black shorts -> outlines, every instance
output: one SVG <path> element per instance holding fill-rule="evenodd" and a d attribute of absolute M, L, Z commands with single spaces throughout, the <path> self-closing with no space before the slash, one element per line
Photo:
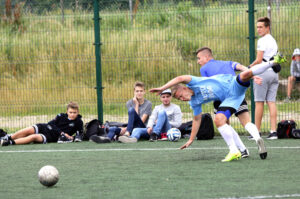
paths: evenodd
<path fill-rule="evenodd" d="M 296 82 L 300 82 L 300 77 L 295 77 L 296 81 Z"/>
<path fill-rule="evenodd" d="M 35 129 L 35 134 L 40 134 L 43 138 L 43 142 L 44 144 L 52 142 L 57 142 L 60 134 L 61 133 L 56 130 L 52 129 L 52 128 L 49 124 L 43 123 L 39 123 L 35 125 L 33 125 L 34 130 Z"/>
<path fill-rule="evenodd" d="M 235 112 L 235 116 L 239 117 L 238 116 L 238 115 L 244 112 L 249 112 L 247 103 L 245 99 L 244 99 L 237 111 Z M 216 114 L 219 107 L 221 103 L 221 101 L 215 101 L 213 102 L 214 108 L 214 113 Z"/>

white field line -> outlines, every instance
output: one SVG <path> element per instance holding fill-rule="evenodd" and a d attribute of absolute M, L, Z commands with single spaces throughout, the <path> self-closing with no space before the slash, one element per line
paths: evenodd
<path fill-rule="evenodd" d="M 98 152 L 117 151 L 172 151 L 179 150 L 179 148 L 133 148 L 127 149 L 117 148 L 113 148 L 111 149 L 60 149 L 54 150 L 56 149 L 42 150 L 26 150 L 6 151 L 0 151 L 0 153 L 33 153 L 37 152 L 42 153 L 61 152 Z M 184 150 L 222 150 L 229 149 L 226 147 L 208 147 L 194 148 L 190 147 L 190 148 Z M 300 146 L 295 146 L 293 147 L 268 147 L 268 149 L 300 149 Z M 258 147 L 247 147 L 250 148 L 254 148 L 256 149 Z"/>
<path fill-rule="evenodd" d="M 235 198 L 237 197 L 221 198 L 214 198 L 217 199 L 261 199 L 276 198 L 299 198 L 300 196 L 300 194 L 286 194 L 282 195 L 271 195 L 253 196 L 241 197 Z"/>

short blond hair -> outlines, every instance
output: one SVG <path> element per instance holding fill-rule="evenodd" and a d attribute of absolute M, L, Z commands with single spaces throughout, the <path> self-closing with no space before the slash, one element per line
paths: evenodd
<path fill-rule="evenodd" d="M 69 102 L 67 106 L 67 110 L 71 108 L 72 109 L 78 110 L 79 112 L 79 106 L 77 102 L 70 101 L 72 102 Z"/>
<path fill-rule="evenodd" d="M 183 89 L 185 86 L 178 84 L 174 86 L 171 88 L 172 97 L 173 96 L 174 98 L 176 93 L 179 89 Z"/>

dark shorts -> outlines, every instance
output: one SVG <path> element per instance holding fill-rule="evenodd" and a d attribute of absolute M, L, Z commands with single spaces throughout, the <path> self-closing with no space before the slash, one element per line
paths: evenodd
<path fill-rule="evenodd" d="M 235 112 L 235 116 L 237 116 L 242 113 L 245 112 L 249 112 L 247 103 L 245 99 L 244 99 L 237 111 Z M 214 108 L 214 113 L 216 114 L 221 103 L 221 101 L 215 101 L 213 102 Z"/>
<path fill-rule="evenodd" d="M 295 77 L 296 81 L 296 82 L 300 82 L 300 77 Z"/>
<path fill-rule="evenodd" d="M 44 144 L 52 142 L 57 142 L 59 137 L 60 133 L 55 130 L 53 130 L 51 126 L 49 124 L 43 123 L 39 123 L 35 125 L 33 125 L 34 130 L 35 129 L 35 134 L 40 134 L 43 138 L 43 142 Z"/>

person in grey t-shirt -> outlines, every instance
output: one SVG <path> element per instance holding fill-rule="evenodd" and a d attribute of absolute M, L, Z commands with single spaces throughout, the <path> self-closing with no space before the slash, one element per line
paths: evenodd
<path fill-rule="evenodd" d="M 134 96 L 131 100 L 127 101 L 126 106 L 128 110 L 128 123 L 127 127 L 122 128 L 116 127 L 111 127 L 109 128 L 107 137 L 101 136 L 93 136 L 89 139 L 97 143 L 108 143 L 112 141 L 116 135 L 119 136 L 125 135 L 130 136 L 134 128 L 140 127 L 141 128 L 145 128 L 152 111 L 152 103 L 148 100 L 144 98 L 145 92 L 145 87 L 144 83 L 140 82 L 136 82 L 134 86 Z"/>
<path fill-rule="evenodd" d="M 169 129 L 173 128 L 177 128 L 181 125 L 182 121 L 182 113 L 180 107 L 177 105 L 170 102 L 172 98 L 170 89 L 165 89 L 160 95 L 161 104 L 155 107 L 150 117 L 146 128 L 135 128 L 133 131 L 131 136 L 120 136 L 119 141 L 123 143 L 135 143 L 138 139 L 142 138 L 149 139 L 149 141 L 156 141 L 159 136 L 161 136 L 161 140 L 167 140 L 166 135 L 162 136 L 161 135 L 166 133 Z"/>

